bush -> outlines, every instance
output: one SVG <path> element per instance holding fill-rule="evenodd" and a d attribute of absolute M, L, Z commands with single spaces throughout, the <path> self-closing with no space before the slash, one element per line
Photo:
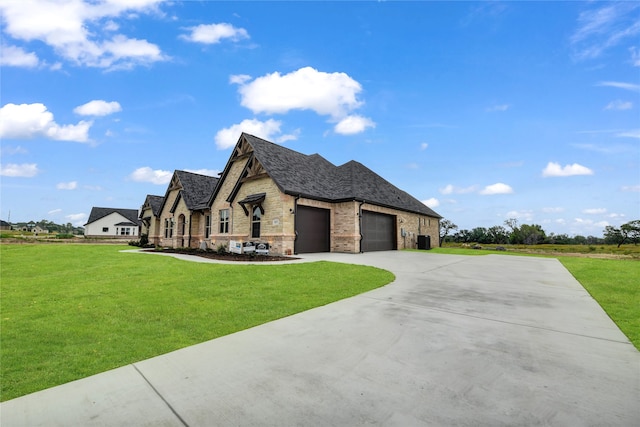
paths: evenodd
<path fill-rule="evenodd" d="M 58 239 L 73 239 L 75 235 L 66 233 L 60 233 L 62 234 L 57 234 L 56 237 Z"/>
<path fill-rule="evenodd" d="M 135 240 L 131 241 L 128 242 L 128 245 L 133 246 L 144 248 L 154 247 L 154 245 L 150 245 L 149 243 L 148 236 L 147 234 L 142 234 L 139 240 Z"/>
<path fill-rule="evenodd" d="M 219 244 L 216 249 L 216 252 L 219 254 L 223 255 L 227 253 L 227 247 L 223 244 Z"/>

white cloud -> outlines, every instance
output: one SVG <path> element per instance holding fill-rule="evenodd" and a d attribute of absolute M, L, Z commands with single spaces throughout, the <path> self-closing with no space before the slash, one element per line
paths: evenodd
<path fill-rule="evenodd" d="M 0 176 L 17 177 L 33 177 L 37 175 L 40 171 L 35 163 L 14 164 L 10 163 L 12 164 L 0 165 Z"/>
<path fill-rule="evenodd" d="M 73 190 L 77 189 L 78 183 L 77 185 L 77 181 L 73 181 L 69 182 L 62 182 L 57 184 L 56 187 L 59 190 Z"/>
<path fill-rule="evenodd" d="M 241 85 L 253 78 L 249 75 L 244 74 L 240 74 L 238 75 L 231 75 L 229 78 L 229 83 L 232 84 L 237 84 Z"/>
<path fill-rule="evenodd" d="M 54 215 L 62 212 L 62 209 L 57 208 L 59 209 L 54 209 L 50 211 L 47 212 L 48 215 Z"/>
<path fill-rule="evenodd" d="M 0 109 L 0 138 L 19 139 L 26 139 L 40 136 L 55 140 L 82 142 L 89 142 L 88 132 L 93 123 L 92 121 L 81 121 L 75 125 L 60 125 L 55 122 L 52 113 L 48 111 L 46 106 L 40 103 L 32 104 L 7 104 Z"/>
<path fill-rule="evenodd" d="M 623 132 L 618 133 L 614 136 L 621 137 L 640 138 L 640 129 L 633 129 L 635 130 L 631 130 Z"/>
<path fill-rule="evenodd" d="M 635 40 L 640 31 L 640 22 L 635 11 L 638 5 L 631 2 L 617 2 L 615 3 L 604 3 L 603 7 L 597 7 L 581 12 L 578 21 L 578 27 L 570 39 L 571 44 L 575 50 L 575 57 L 580 60 L 598 58 L 605 51 L 618 45 L 627 39 Z M 594 3 L 598 6 L 602 3 Z"/>
<path fill-rule="evenodd" d="M 248 32 L 242 28 L 237 28 L 230 24 L 226 23 L 221 23 L 217 24 L 204 24 L 193 27 L 185 28 L 191 32 L 187 35 L 181 35 L 179 38 L 192 42 L 207 44 L 215 44 L 219 43 L 224 39 L 228 39 L 235 42 L 240 40 L 249 38 Z"/>
<path fill-rule="evenodd" d="M 585 228 L 588 229 L 599 228 L 601 229 L 609 225 L 610 225 L 610 223 L 606 221 L 594 221 L 589 219 L 575 218 L 574 221 L 574 225 L 580 226 Z"/>
<path fill-rule="evenodd" d="M 15 147 L 9 146 L 0 146 L 0 156 L 3 155 L 11 155 L 24 154 L 28 154 L 28 150 L 20 146 Z"/>
<path fill-rule="evenodd" d="M 427 149 L 429 145 L 428 143 L 421 143 L 420 148 L 421 151 L 423 151 Z"/>
<path fill-rule="evenodd" d="M 158 185 L 165 185 L 169 183 L 174 173 L 170 171 L 158 170 L 153 170 L 149 167 L 142 167 L 137 169 L 129 175 L 129 179 L 133 181 L 140 182 L 149 182 Z"/>
<path fill-rule="evenodd" d="M 608 218 L 615 219 L 621 219 L 626 217 L 626 215 L 625 214 L 611 213 L 607 215 Z"/>
<path fill-rule="evenodd" d="M 571 165 L 565 165 L 563 168 L 560 164 L 553 162 L 549 162 L 548 164 L 542 172 L 542 177 L 564 177 L 580 175 L 593 175 L 594 173 L 592 170 L 584 166 L 575 163 Z"/>
<path fill-rule="evenodd" d="M 4 45 L 0 46 L 0 66 L 8 66 L 29 68 L 33 68 L 39 65 L 39 60 L 35 53 L 26 51 L 20 47 Z"/>
<path fill-rule="evenodd" d="M 115 101 L 109 102 L 102 100 L 92 100 L 92 101 L 77 107 L 73 110 L 76 114 L 88 116 L 104 116 L 118 112 L 122 110 L 122 109 L 119 103 Z"/>
<path fill-rule="evenodd" d="M 377 126 L 374 122 L 368 118 L 357 115 L 352 115 L 344 118 L 339 123 L 335 125 L 334 130 L 336 133 L 344 135 L 351 135 L 363 132 L 368 128 Z"/>
<path fill-rule="evenodd" d="M 441 194 L 465 194 L 472 193 L 478 190 L 478 187 L 475 185 L 468 187 L 463 188 L 454 186 L 450 184 L 449 184 L 443 188 L 440 188 L 439 190 Z"/>
<path fill-rule="evenodd" d="M 112 0 L 97 2 L 87 2 L 80 0 L 65 0 L 59 1 L 39 0 L 5 1 L 0 4 L 4 22 L 4 31 L 14 39 L 29 42 L 35 40 L 41 41 L 53 49 L 56 54 L 77 65 L 106 68 L 130 68 L 135 65 L 146 64 L 167 59 L 157 46 L 144 40 L 130 39 L 121 34 L 112 34 L 117 28 L 114 18 L 134 19 L 141 13 L 149 13 L 157 11 L 161 0 L 144 0 L 128 1 Z M 101 20 L 111 18 L 106 24 Z"/>
<path fill-rule="evenodd" d="M 607 210 L 606 208 L 588 208 L 590 209 L 585 209 L 582 211 L 584 214 L 593 215 L 599 215 L 604 214 L 608 211 Z"/>
<path fill-rule="evenodd" d="M 612 87 L 626 90 L 634 92 L 640 92 L 640 85 L 638 84 L 622 82 L 608 81 L 603 81 L 605 82 L 600 82 L 596 85 L 599 86 Z"/>
<path fill-rule="evenodd" d="M 226 149 L 235 146 L 242 132 L 248 133 L 264 139 L 270 140 L 281 143 L 288 140 L 297 139 L 297 135 L 293 134 L 281 135 L 281 122 L 271 119 L 264 122 L 256 119 L 247 119 L 239 123 L 218 131 L 214 138 L 216 145 L 219 149 Z"/>
<path fill-rule="evenodd" d="M 75 226 L 83 226 L 88 218 L 87 214 L 83 213 L 79 213 L 75 214 L 70 214 L 65 216 L 65 218 L 71 222 Z"/>
<path fill-rule="evenodd" d="M 640 192 L 640 185 L 632 185 L 630 186 L 623 186 L 621 189 L 622 191 L 627 192 Z"/>
<path fill-rule="evenodd" d="M 431 208 L 435 208 L 439 206 L 440 204 L 439 200 L 436 198 L 430 198 L 426 200 L 421 201 L 423 202 L 422 203 Z"/>
<path fill-rule="evenodd" d="M 510 194 L 514 192 L 512 188 L 508 185 L 503 183 L 498 183 L 489 185 L 479 192 L 479 194 L 484 195 Z"/>
<path fill-rule="evenodd" d="M 311 67 L 305 67 L 290 73 L 282 75 L 278 72 L 259 77 L 251 81 L 246 81 L 240 85 L 241 104 L 256 113 L 283 114 L 293 110 L 311 110 L 320 115 L 330 116 L 336 120 L 343 118 L 351 111 L 360 107 L 364 103 L 356 98 L 362 90 L 361 85 L 345 73 L 336 72 L 332 73 L 321 72 Z"/>
<path fill-rule="evenodd" d="M 532 211 L 528 210 L 518 211 L 513 210 L 515 211 L 510 211 L 506 213 L 506 218 L 515 218 L 523 221 L 527 221 L 528 222 L 533 221 L 534 216 Z"/>
<path fill-rule="evenodd" d="M 629 101 L 616 100 L 611 102 L 603 109 L 608 110 L 628 110 L 633 108 L 633 103 Z"/>

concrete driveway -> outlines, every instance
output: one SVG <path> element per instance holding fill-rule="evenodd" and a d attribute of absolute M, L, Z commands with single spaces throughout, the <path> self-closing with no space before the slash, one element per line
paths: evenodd
<path fill-rule="evenodd" d="M 397 281 L 383 288 L 224 337 L 0 404 L 1 426 L 74 425 L 225 426 L 348 426 L 371 425 L 398 426 L 640 426 L 640 355 L 600 307 L 556 259 L 493 255 L 470 257 L 404 252 L 377 252 L 357 255 L 317 254 L 306 256 L 304 261 L 325 260 L 372 265 L 392 271 Z"/>

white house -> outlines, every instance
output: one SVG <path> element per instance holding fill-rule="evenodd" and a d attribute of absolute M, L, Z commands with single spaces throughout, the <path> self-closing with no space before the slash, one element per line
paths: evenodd
<path fill-rule="evenodd" d="M 139 237 L 141 223 L 138 217 L 138 211 L 134 209 L 106 208 L 98 207 L 93 207 L 89 217 L 88 222 L 84 225 L 85 229 L 84 233 L 86 237 L 119 238 Z"/>

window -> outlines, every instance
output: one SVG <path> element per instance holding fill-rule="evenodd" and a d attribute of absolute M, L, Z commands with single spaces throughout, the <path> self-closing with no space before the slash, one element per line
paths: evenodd
<path fill-rule="evenodd" d="M 211 225 L 211 217 L 210 215 L 206 215 L 205 218 L 205 238 L 209 238 L 210 237 Z"/>
<path fill-rule="evenodd" d="M 173 220 L 169 218 L 168 218 L 166 219 L 165 220 L 165 232 L 164 237 L 167 238 L 172 238 L 173 234 Z"/>
<path fill-rule="evenodd" d="M 182 236 L 185 235 L 186 225 L 186 223 L 185 216 L 181 214 L 178 218 L 178 236 Z"/>
<path fill-rule="evenodd" d="M 109 230 L 109 228 L 107 227 L 103 227 L 102 230 L 102 232 L 107 233 Z"/>
<path fill-rule="evenodd" d="M 229 211 L 228 209 L 224 209 L 219 211 L 220 220 L 219 221 L 219 232 L 222 233 L 229 233 Z"/>
<path fill-rule="evenodd" d="M 253 213 L 251 225 L 251 237 L 254 238 L 259 238 L 260 236 L 261 211 L 261 207 L 259 206 L 254 206 L 253 209 Z"/>
<path fill-rule="evenodd" d="M 126 235 L 130 235 L 130 228 L 128 227 L 124 227 L 120 228 L 120 235 L 124 236 Z"/>

